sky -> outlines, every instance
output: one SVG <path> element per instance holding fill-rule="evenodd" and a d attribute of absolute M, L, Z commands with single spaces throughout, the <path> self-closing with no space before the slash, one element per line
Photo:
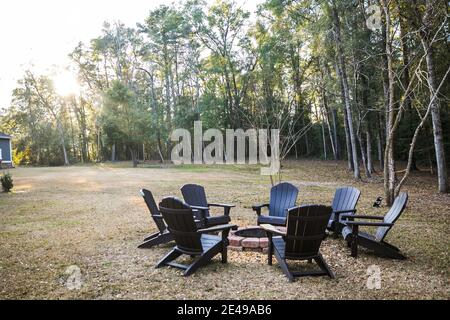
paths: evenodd
<path fill-rule="evenodd" d="M 133 27 L 139 22 L 143 22 L 150 11 L 162 4 L 170 4 L 177 1 L 168 0 L 28 0 L 16 0 L 12 1 L 0 1 L 0 108 L 9 106 L 11 98 L 11 92 L 27 68 L 39 74 L 55 74 L 55 80 L 60 83 L 60 94 L 76 86 L 75 76 L 67 71 L 65 71 L 69 63 L 68 55 L 80 41 L 85 42 L 100 35 L 103 22 L 119 20 L 128 26 Z M 248 11 L 254 12 L 258 3 L 262 0 L 235 0 Z M 215 0 L 206 0 L 211 3 Z"/>

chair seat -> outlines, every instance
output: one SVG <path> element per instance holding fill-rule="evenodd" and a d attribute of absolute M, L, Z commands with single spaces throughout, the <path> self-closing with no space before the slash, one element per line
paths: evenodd
<path fill-rule="evenodd" d="M 202 234 L 201 237 L 201 241 L 203 250 L 206 251 L 217 244 L 222 241 L 221 237 L 219 236 L 207 234 Z"/>
<path fill-rule="evenodd" d="M 229 216 L 223 215 L 221 216 L 210 216 L 206 218 L 208 227 L 224 224 L 228 224 L 231 220 Z"/>
<path fill-rule="evenodd" d="M 286 219 L 285 217 L 269 216 L 261 215 L 259 216 L 258 217 L 258 223 L 261 224 L 269 224 L 281 226 L 285 226 L 286 224 Z"/>
<path fill-rule="evenodd" d="M 348 238 L 352 233 L 352 228 L 348 226 L 345 226 L 342 230 L 342 235 L 345 240 L 347 240 L 347 236 Z M 358 237 L 367 239 L 373 241 L 377 241 L 374 236 L 365 232 L 363 232 L 359 231 L 358 236 Z"/>

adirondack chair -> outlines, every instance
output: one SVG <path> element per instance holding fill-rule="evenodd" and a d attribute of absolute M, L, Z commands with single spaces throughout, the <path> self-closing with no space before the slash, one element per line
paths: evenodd
<path fill-rule="evenodd" d="M 394 246 L 384 241 L 385 237 L 398 219 L 406 207 L 408 199 L 408 194 L 404 192 L 398 195 L 389 211 L 385 216 L 357 215 L 342 215 L 342 219 L 346 225 L 342 230 L 342 234 L 351 249 L 351 255 L 356 258 L 358 254 L 358 245 L 360 245 L 374 251 L 377 254 L 395 259 L 407 259 L 404 255 L 400 253 L 400 250 Z M 359 226 L 374 226 L 378 227 L 374 235 L 359 231 Z M 354 221 L 359 219 L 382 220 L 382 222 L 360 221 Z M 348 221 L 349 217 L 352 221 Z"/>
<path fill-rule="evenodd" d="M 332 204 L 333 211 L 327 226 L 327 229 L 334 232 L 335 234 L 339 234 L 342 230 L 345 225 L 341 222 L 340 215 L 343 214 L 356 214 L 356 206 L 360 197 L 360 191 L 353 187 L 343 187 L 336 190 Z"/>
<path fill-rule="evenodd" d="M 271 188 L 270 195 L 270 199 L 268 203 L 257 205 L 252 206 L 252 209 L 256 212 L 257 216 L 257 224 L 270 224 L 275 225 L 282 226 L 286 225 L 286 221 L 287 209 L 294 207 L 297 199 L 298 193 L 298 189 L 293 185 L 287 182 L 283 182 Z M 269 212 L 268 216 L 260 214 L 263 207 L 267 207 Z"/>
<path fill-rule="evenodd" d="M 203 227 L 209 227 L 217 225 L 228 224 L 231 220 L 230 216 L 230 211 L 235 205 L 215 203 L 208 203 L 204 187 L 196 184 L 187 184 L 182 186 L 181 190 L 184 200 L 190 207 L 194 209 L 194 214 L 196 218 L 200 220 Z M 224 210 L 224 214 L 219 216 L 210 216 L 210 207 L 222 207 Z"/>
<path fill-rule="evenodd" d="M 158 268 L 166 265 L 184 270 L 184 276 L 188 276 L 195 272 L 199 267 L 203 266 L 207 263 L 216 255 L 221 253 L 222 257 L 222 263 L 227 263 L 227 254 L 228 236 L 230 229 L 237 227 L 230 224 L 220 225 L 204 229 L 198 229 L 193 217 L 193 209 L 188 205 L 179 199 L 172 197 L 167 197 L 162 200 L 159 206 L 162 215 L 167 224 L 170 233 L 174 235 L 176 246 L 165 256 L 160 260 L 156 266 Z M 185 265 L 174 262 L 177 258 L 183 254 L 195 257 L 193 261 L 190 265 Z M 206 233 L 216 232 L 221 231 L 221 236 L 212 235 Z"/>
<path fill-rule="evenodd" d="M 150 248 L 154 246 L 166 243 L 174 240 L 173 235 L 169 232 L 162 216 L 159 211 L 152 194 L 149 190 L 145 189 L 141 189 L 140 193 L 142 196 L 159 231 L 150 235 L 145 238 L 138 248 Z"/>
<path fill-rule="evenodd" d="M 332 208 L 320 205 L 309 205 L 292 208 L 288 210 L 287 221 L 287 227 L 281 229 L 269 224 L 262 224 L 261 226 L 267 233 L 269 240 L 268 264 L 272 266 L 272 256 L 275 256 L 284 273 L 290 282 L 294 281 L 294 277 L 307 276 L 318 276 L 327 275 L 331 278 L 335 277 L 319 251 L 322 241 L 325 237 L 325 232 L 328 221 L 332 212 Z M 291 271 L 286 260 L 307 260 L 310 262 L 315 261 L 321 270 L 316 270 L 303 272 Z"/>

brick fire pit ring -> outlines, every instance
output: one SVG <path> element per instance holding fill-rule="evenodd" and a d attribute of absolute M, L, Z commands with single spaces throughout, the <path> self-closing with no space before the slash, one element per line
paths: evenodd
<path fill-rule="evenodd" d="M 228 238 L 229 244 L 228 248 L 231 250 L 240 251 L 253 251 L 267 253 L 268 249 L 268 240 L 266 232 L 258 226 L 250 226 L 248 227 L 241 227 L 234 231 L 232 230 Z"/>

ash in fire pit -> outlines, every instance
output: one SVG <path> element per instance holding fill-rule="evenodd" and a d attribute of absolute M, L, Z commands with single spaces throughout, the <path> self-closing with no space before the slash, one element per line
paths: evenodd
<path fill-rule="evenodd" d="M 239 228 L 238 230 L 230 232 L 229 240 L 229 244 L 228 248 L 232 250 L 241 251 L 255 251 L 262 252 L 266 253 L 268 249 L 268 240 L 266 232 L 261 228 L 257 226 L 250 226 L 252 227 Z"/>

